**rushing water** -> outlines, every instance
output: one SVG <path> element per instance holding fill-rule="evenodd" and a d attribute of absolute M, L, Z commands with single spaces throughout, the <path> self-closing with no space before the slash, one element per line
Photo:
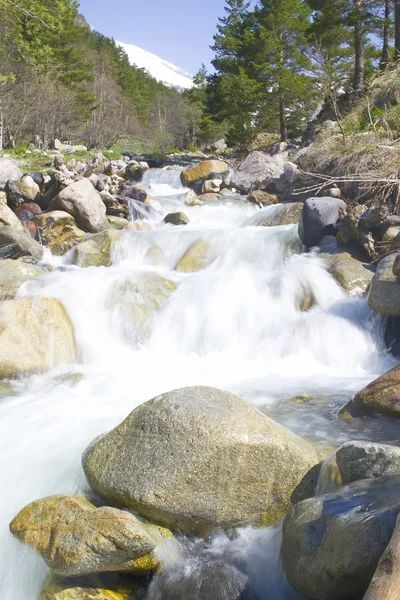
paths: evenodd
<path fill-rule="evenodd" d="M 338 409 L 352 394 L 391 366 L 393 361 L 384 350 L 380 319 L 369 310 L 365 299 L 348 299 L 315 255 L 303 255 L 296 226 L 256 227 L 266 213 L 276 208 L 261 210 L 236 198 L 193 208 L 183 205 L 188 191 L 180 186 L 179 170 L 151 170 L 143 177 L 158 204 L 147 231 L 125 231 L 113 249 L 113 267 L 81 269 L 71 265 L 70 254 L 60 259 L 46 255 L 56 270 L 22 287 L 18 295 L 44 295 L 61 299 L 74 325 L 81 354 L 79 364 L 13 383 L 13 390 L 0 397 L 0 512 L 0 547 L 3 554 L 0 564 L 0 600 L 34 600 L 46 572 L 42 560 L 11 537 L 7 524 L 25 504 L 53 493 L 73 493 L 88 490 L 80 465 L 81 454 L 93 437 L 114 427 L 140 403 L 170 389 L 191 385 L 206 384 L 235 392 L 287 427 L 328 449 L 350 439 L 383 439 L 396 442 L 396 434 L 375 422 L 352 426 L 335 418 Z M 200 541 L 181 545 L 169 569 L 166 555 L 164 580 L 154 580 L 148 597 L 159 600 L 178 597 L 167 595 L 184 579 L 196 578 L 212 564 L 222 563 L 235 570 L 238 565 L 247 573 L 255 598 L 281 600 L 299 598 L 283 580 L 279 564 L 279 527 L 254 531 L 250 529 L 240 530 L 234 539 L 219 535 L 207 545 Z M 159 273 L 176 284 L 176 289 L 146 325 L 136 326 L 128 314 L 138 304 L 146 307 L 150 301 L 144 273 Z M 199 239 L 207 244 L 207 268 L 187 275 L 173 269 L 189 247 Z M 183 209 L 191 223 L 181 228 L 161 223 L 166 213 Z M 306 313 L 299 310 L 298 301 L 304 288 L 311 289 L 318 304 Z M 154 246 L 161 250 L 166 260 L 154 267 Z M 134 299 L 121 291 L 134 282 Z M 231 597 L 216 591 L 215 599 Z M 237 585 L 243 585 L 239 572 Z"/>

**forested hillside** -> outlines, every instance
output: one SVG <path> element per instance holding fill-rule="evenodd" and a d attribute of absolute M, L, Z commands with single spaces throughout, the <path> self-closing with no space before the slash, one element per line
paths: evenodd
<path fill-rule="evenodd" d="M 183 108 L 183 99 L 180 93 L 159 83 L 143 70 L 130 65 L 126 53 L 110 39 L 91 30 L 78 11 L 78 3 L 74 0 L 0 0 L 0 95 L 3 131 L 2 139 L 5 147 L 30 143 L 35 139 L 46 146 L 54 138 L 83 142 L 89 146 L 111 146 L 121 135 L 154 140 L 154 145 L 163 148 L 173 145 L 188 145 L 192 141 L 187 139 L 190 126 L 184 121 L 187 117 Z"/>

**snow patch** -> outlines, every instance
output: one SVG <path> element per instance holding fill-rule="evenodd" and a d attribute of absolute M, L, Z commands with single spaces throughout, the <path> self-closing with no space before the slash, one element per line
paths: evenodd
<path fill-rule="evenodd" d="M 130 63 L 147 70 L 154 78 L 168 86 L 175 87 L 181 89 L 188 89 L 193 87 L 193 76 L 183 70 L 175 65 L 164 60 L 158 56 L 134 45 L 121 42 L 115 42 L 124 49 L 128 56 Z"/>

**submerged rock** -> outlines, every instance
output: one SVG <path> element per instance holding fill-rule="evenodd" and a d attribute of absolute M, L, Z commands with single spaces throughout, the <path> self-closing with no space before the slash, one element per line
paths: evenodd
<path fill-rule="evenodd" d="M 14 298 L 20 286 L 30 280 L 43 275 L 45 271 L 41 266 L 28 262 L 24 257 L 16 260 L 8 259 L 4 260 L 0 260 L 0 300 L 5 300 Z"/>
<path fill-rule="evenodd" d="M 205 239 L 200 239 L 193 243 L 176 265 L 175 270 L 186 273 L 196 272 L 207 267 L 211 262 L 208 257 L 209 244 Z"/>
<path fill-rule="evenodd" d="M 79 244 L 75 249 L 74 264 L 83 268 L 94 266 L 103 266 L 107 267 L 111 265 L 111 257 L 112 245 L 121 238 L 121 232 L 112 228 L 87 239 Z"/>
<path fill-rule="evenodd" d="M 303 203 L 290 203 L 278 206 L 274 209 L 263 219 L 258 223 L 259 226 L 270 227 L 286 225 L 293 224 L 298 224 L 303 208 Z"/>
<path fill-rule="evenodd" d="M 370 414 L 381 414 L 389 417 L 400 418 L 400 366 L 395 367 L 372 382 L 357 394 L 341 409 L 340 414 L 343 415 L 349 414 L 353 417 L 360 417 Z"/>
<path fill-rule="evenodd" d="M 227 528 L 249 524 L 259 526 L 273 523 L 286 512 L 290 505 L 290 496 L 305 475 L 319 460 L 312 445 L 271 420 L 237 396 L 213 388 L 193 387 L 174 391 L 158 396 L 135 409 L 124 422 L 108 434 L 94 441 L 84 454 L 83 465 L 88 480 L 93 489 L 111 502 L 134 510 L 144 517 L 171 528 L 194 532 L 201 532 L 220 527 Z"/>
<path fill-rule="evenodd" d="M 18 300 L 9 300 L 0 303 L 0 378 L 14 378 L 19 376 L 42 372 L 61 364 L 74 362 L 77 357 L 77 353 L 73 329 L 68 317 L 61 303 L 56 299 L 41 297 L 28 297 Z"/>
<path fill-rule="evenodd" d="M 371 580 L 380 558 L 390 540 L 400 509 L 400 475 L 393 475 L 353 483 L 333 493 L 303 501 L 295 505 L 285 518 L 283 528 L 283 566 L 289 582 L 297 591 L 316 600 L 343 600 L 364 594 Z"/>
<path fill-rule="evenodd" d="M 369 306 L 376 312 L 382 314 L 390 316 L 400 316 L 400 283 L 393 271 L 397 254 L 393 253 L 381 260 L 372 281 L 368 299 Z"/>
<path fill-rule="evenodd" d="M 374 273 L 370 266 L 355 259 L 348 252 L 342 252 L 338 254 L 328 255 L 322 255 L 328 267 L 328 271 L 350 297 L 362 296 L 368 289 L 372 280 Z"/>
<path fill-rule="evenodd" d="M 152 553 L 156 546 L 153 538 L 139 520 L 129 513 L 108 507 L 96 508 L 85 499 L 75 496 L 53 496 L 32 503 L 23 509 L 10 524 L 10 530 L 17 538 L 36 549 L 55 574 L 66 576 L 75 576 L 106 572 L 145 572 L 157 566 L 157 561 Z M 148 569 L 147 564 L 153 565 Z"/>
<path fill-rule="evenodd" d="M 59 256 L 63 255 L 75 246 L 81 242 L 86 235 L 86 233 L 78 228 L 74 219 L 69 213 L 62 211 L 53 211 L 36 215 L 35 222 L 37 224 L 40 239 L 43 244 L 49 247 L 53 255 Z"/>
<path fill-rule="evenodd" d="M 137 594 L 138 590 L 138 585 L 131 579 L 126 576 L 115 575 L 111 574 L 99 574 L 88 576 L 70 578 L 72 577 L 51 576 L 45 583 L 40 595 L 39 600 L 137 600 L 142 597 Z"/>
<path fill-rule="evenodd" d="M 4 259 L 9 258 L 19 258 L 25 256 L 30 256 L 39 262 L 43 257 L 44 250 L 42 246 L 28 235 L 24 232 L 12 227 L 4 226 L 0 228 L 0 258 Z"/>
<path fill-rule="evenodd" d="M 100 195 L 95 189 L 88 179 L 81 179 L 64 188 L 54 199 L 49 208 L 50 211 L 57 210 L 65 211 L 72 215 L 76 220 L 79 227 L 88 232 L 94 233 L 102 231 L 107 227 L 106 212 L 106 208 Z"/>
<path fill-rule="evenodd" d="M 396 473 L 400 473 L 400 447 L 372 442 L 355 441 L 357 442 L 349 442 L 341 446 L 336 452 L 336 460 L 343 485 L 360 480 L 373 478 Z"/>

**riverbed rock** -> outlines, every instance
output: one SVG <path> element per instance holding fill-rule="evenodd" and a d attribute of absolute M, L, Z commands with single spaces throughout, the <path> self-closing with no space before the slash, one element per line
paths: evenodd
<path fill-rule="evenodd" d="M 400 283 L 393 271 L 394 266 L 397 255 L 395 253 L 387 256 L 382 259 L 379 264 L 376 273 L 373 278 L 371 284 L 368 300 L 369 305 L 375 312 L 389 316 L 400 316 Z"/>
<path fill-rule="evenodd" d="M 94 188 L 90 181 L 84 178 L 79 180 L 63 189 L 52 202 L 49 208 L 50 211 L 57 210 L 65 211 L 72 215 L 76 220 L 79 227 L 85 231 L 93 233 L 99 232 L 103 230 L 107 227 L 106 214 L 106 208 L 100 195 Z"/>
<path fill-rule="evenodd" d="M 336 461 L 341 477 L 343 486 L 355 481 L 374 478 L 395 473 L 400 473 L 400 447 L 386 444 L 380 444 L 373 442 L 354 441 L 343 444 L 336 452 Z"/>
<path fill-rule="evenodd" d="M 21 194 L 25 201 L 30 202 L 36 202 L 40 195 L 40 190 L 39 186 L 33 179 L 30 175 L 24 175 L 21 179 L 16 182 L 16 184 Z"/>
<path fill-rule="evenodd" d="M 203 190 L 203 182 L 206 180 L 210 180 L 217 179 L 222 180 L 229 175 L 230 168 L 228 164 L 222 161 L 216 160 L 207 160 L 201 162 L 196 165 L 185 170 L 181 174 L 181 181 L 184 186 L 189 187 L 194 190 L 197 194 L 201 194 Z"/>
<path fill-rule="evenodd" d="M 17 300 L 8 300 L 0 303 L 0 378 L 15 378 L 19 376 L 42 372 L 59 365 L 73 363 L 77 357 L 77 352 L 72 324 L 59 300 L 36 296 L 38 297 L 27 297 Z"/>
<path fill-rule="evenodd" d="M 37 224 L 40 239 L 43 244 L 49 247 L 53 255 L 59 256 L 63 255 L 83 240 L 86 235 L 86 233 L 78 228 L 74 219 L 69 213 L 62 211 L 53 211 L 36 215 L 35 222 Z"/>
<path fill-rule="evenodd" d="M 110 573 L 76 577 L 65 577 L 52 575 L 46 579 L 38 600 L 138 600 L 143 597 L 139 595 L 140 587 L 136 580 L 129 575 Z"/>
<path fill-rule="evenodd" d="M 124 276 L 120 281 L 116 281 L 106 300 L 106 309 L 111 312 L 113 318 L 122 328 L 121 334 L 132 343 L 144 342 L 151 332 L 151 327 L 154 316 L 160 309 L 170 295 L 177 287 L 175 283 L 156 272 L 140 271 Z"/>
<path fill-rule="evenodd" d="M 216 193 L 220 192 L 220 189 L 223 182 L 223 179 L 215 179 L 211 180 L 208 180 L 204 181 L 202 189 L 203 193 Z"/>
<path fill-rule="evenodd" d="M 264 218 L 258 223 L 259 226 L 270 227 L 286 225 L 299 223 L 300 216 L 302 212 L 303 208 L 303 203 L 290 203 L 284 204 L 278 206 L 274 209 Z"/>
<path fill-rule="evenodd" d="M 237 396 L 214 388 L 194 387 L 177 390 L 158 396 L 135 409 L 124 422 L 108 434 L 95 440 L 84 454 L 83 465 L 88 481 L 94 490 L 117 505 L 133 509 L 144 517 L 173 529 L 195 532 L 201 532 L 219 527 L 230 528 L 239 525 L 252 524 L 258 526 L 272 523 L 285 513 L 290 505 L 290 496 L 305 475 L 319 460 L 312 445 L 271 420 Z"/>
<path fill-rule="evenodd" d="M 128 223 L 129 225 L 128 219 L 122 217 L 114 216 L 111 215 L 106 217 L 110 225 L 113 229 L 120 230 L 128 228 Z"/>
<path fill-rule="evenodd" d="M 400 509 L 400 474 L 354 482 L 341 488 L 336 492 L 305 500 L 295 505 L 285 518 L 283 528 L 283 566 L 289 582 L 297 591 L 314 600 L 342 600 L 361 596 L 365 593 L 380 559 L 391 538 Z"/>
<path fill-rule="evenodd" d="M 20 231 L 24 232 L 24 228 L 20 220 L 12 210 L 5 204 L 0 204 L 0 227 L 7 226 L 15 228 Z"/>
<path fill-rule="evenodd" d="M 96 573 L 119 572 L 141 572 L 147 556 L 152 553 L 156 546 L 153 538 L 139 520 L 130 513 L 107 507 L 96 508 L 85 499 L 75 496 L 53 496 L 28 504 L 14 519 L 10 525 L 11 532 L 21 541 L 35 548 L 55 574 L 74 577 Z M 150 560 L 154 563 L 154 554 Z"/>
<path fill-rule="evenodd" d="M 341 409 L 340 414 L 344 416 L 349 415 L 356 418 L 372 414 L 381 414 L 389 417 L 396 418 L 400 418 L 400 367 L 398 365 L 375 380 L 358 393 Z"/>
<path fill-rule="evenodd" d="M 5 185 L 8 180 L 12 180 L 13 181 L 18 180 L 22 177 L 22 173 L 19 167 L 17 162 L 9 158 L 0 158 L 0 189 L 3 189 Z"/>
<path fill-rule="evenodd" d="M 193 190 L 190 190 L 186 197 L 185 204 L 188 206 L 201 206 L 204 204 L 203 203 L 194 192 Z"/>
<path fill-rule="evenodd" d="M 363 600 L 398 600 L 400 597 L 400 517 L 398 517 L 395 529 L 389 544 L 382 556 L 380 560 L 372 581 Z"/>
<path fill-rule="evenodd" d="M 198 197 L 201 202 L 214 202 L 220 200 L 222 197 L 222 195 L 218 193 L 204 193 L 206 194 L 202 194 Z"/>
<path fill-rule="evenodd" d="M 76 247 L 73 261 L 75 265 L 79 266 L 83 268 L 94 266 L 98 267 L 103 266 L 107 267 L 110 266 L 112 261 L 111 254 L 113 244 L 119 240 L 121 236 L 121 232 L 114 229 L 109 229 L 89 238 L 82 242 Z"/>
<path fill-rule="evenodd" d="M 191 245 L 176 265 L 175 270 L 186 273 L 191 273 L 196 272 L 205 268 L 212 262 L 208 257 L 209 242 L 203 239 L 199 239 Z"/>
<path fill-rule="evenodd" d="M 23 231 L 21 231 L 14 227 L 4 226 L 0 228 L 0 257 L 4 259 L 7 258 L 18 258 L 24 256 L 32 256 L 35 260 L 40 261 L 43 257 L 44 250 L 42 246 Z"/>
<path fill-rule="evenodd" d="M 26 282 L 30 280 L 43 275 L 45 271 L 41 266 L 26 261 L 26 258 L 21 258 L 14 260 L 10 259 L 0 260 L 0 300 L 8 300 L 14 298 L 19 288 Z"/>
<path fill-rule="evenodd" d="M 15 182 L 10 180 L 6 182 L 4 189 L 6 193 L 7 197 L 7 204 L 13 211 L 24 203 L 25 201 L 18 187 Z"/>
<path fill-rule="evenodd" d="M 182 212 L 177 212 L 173 213 L 169 213 L 164 219 L 164 223 L 168 224 L 177 225 L 186 225 L 190 222 L 187 216 Z"/>
<path fill-rule="evenodd" d="M 248 196 L 248 200 L 256 204 L 268 206 L 271 205 L 278 204 L 279 200 L 275 194 L 270 194 L 262 190 L 253 190 Z"/>
<path fill-rule="evenodd" d="M 308 248 L 317 246 L 321 240 L 326 235 L 333 235 L 337 234 L 336 225 L 339 219 L 345 214 L 346 208 L 346 203 L 340 199 L 329 197 L 314 197 L 306 200 L 304 206 L 299 223 L 299 236 L 304 245 Z"/>
<path fill-rule="evenodd" d="M 325 254 L 321 255 L 328 267 L 328 271 L 350 297 L 355 297 L 364 295 L 371 283 L 374 273 L 373 269 L 368 265 L 354 258 L 348 252 L 341 252 L 338 254 L 327 255 Z"/>
<path fill-rule="evenodd" d="M 231 185 L 243 194 L 247 194 L 253 190 L 260 189 L 266 189 L 270 186 L 279 183 L 284 187 L 294 179 L 298 168 L 288 160 L 286 152 L 272 156 L 260 151 L 255 151 L 250 153 L 242 163 L 234 171 L 231 178 Z"/>

